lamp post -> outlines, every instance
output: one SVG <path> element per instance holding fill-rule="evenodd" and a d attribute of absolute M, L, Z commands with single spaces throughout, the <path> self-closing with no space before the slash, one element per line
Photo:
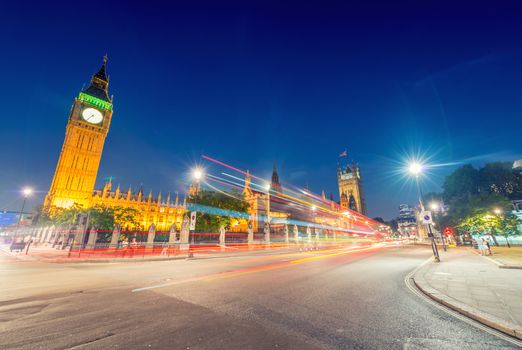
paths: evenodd
<path fill-rule="evenodd" d="M 21 222 L 22 217 L 25 207 L 27 198 L 31 196 L 33 192 L 33 189 L 29 187 L 25 187 L 22 189 L 23 201 L 22 205 L 17 222 L 17 229 L 13 237 L 13 243 L 16 243 L 16 240 L 19 229 Z"/>
<path fill-rule="evenodd" d="M 194 215 L 194 229 L 190 231 L 190 237 L 191 235 L 190 241 L 190 245 L 194 246 L 195 244 L 195 231 L 197 216 L 196 207 L 197 201 L 197 197 L 199 190 L 200 182 L 201 180 L 204 176 L 204 171 L 200 168 L 195 168 L 192 172 L 192 177 L 193 181 L 196 183 L 195 193 L 194 191 L 193 197 L 194 211 L 196 215 Z M 189 256 L 193 255 L 189 252 Z"/>
<path fill-rule="evenodd" d="M 23 199 L 23 203 L 20 211 L 18 220 L 17 225 L 17 227 L 19 227 L 21 222 L 22 215 L 24 210 L 27 198 L 32 195 L 33 191 L 32 188 L 28 187 L 26 187 L 22 189 Z"/>
<path fill-rule="evenodd" d="M 432 202 L 431 204 L 430 202 L 430 209 L 435 212 L 440 213 L 444 212 L 443 211 L 443 209 L 442 204 L 436 202 Z M 438 224 L 442 242 L 444 251 L 447 251 L 447 247 L 446 242 L 445 235 L 442 230 L 442 228 L 439 220 Z"/>
<path fill-rule="evenodd" d="M 265 240 L 267 244 L 270 244 L 270 228 L 271 230 L 270 223 L 270 196 L 271 184 L 267 182 L 264 186 L 264 188 L 266 192 L 266 203 L 265 207 L 266 211 L 266 220 L 264 230 L 265 236 Z"/>
<path fill-rule="evenodd" d="M 421 163 L 415 161 L 408 164 L 408 172 L 415 177 L 416 184 L 419 198 L 419 202 L 422 213 L 424 210 L 424 206 L 422 200 L 422 193 L 420 185 L 420 180 L 419 178 L 423 171 L 424 167 Z M 440 262 L 440 258 L 437 246 L 434 237 L 431 226 L 431 224 L 427 224 L 428 234 L 431 241 L 434 258 L 436 262 Z"/>

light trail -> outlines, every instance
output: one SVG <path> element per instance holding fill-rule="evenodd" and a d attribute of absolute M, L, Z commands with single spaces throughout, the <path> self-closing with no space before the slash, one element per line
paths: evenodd
<path fill-rule="evenodd" d="M 271 193 L 271 197 L 279 198 L 288 202 L 296 204 L 306 209 L 316 208 L 317 210 L 339 217 L 347 213 L 355 220 L 363 220 L 364 225 L 371 229 L 371 232 L 366 232 L 366 234 L 372 234 L 379 231 L 375 228 L 371 228 L 371 224 L 379 227 L 381 224 L 354 211 L 348 209 L 341 213 L 337 210 L 333 210 L 322 205 L 318 205 L 308 201 L 283 193 Z M 264 184 L 270 182 L 247 172 L 242 170 L 210 157 L 203 154 L 202 158 L 206 159 L 222 166 L 240 173 L 262 181 Z M 299 187 L 291 185 L 300 190 L 300 193 L 297 192 L 285 187 L 284 190 L 296 194 L 303 194 L 308 197 L 317 200 L 324 204 L 325 202 L 322 198 L 308 190 L 300 189 Z M 241 188 L 241 184 L 214 175 L 210 175 L 214 180 L 219 183 L 236 187 L 237 188 Z M 241 182 L 244 184 L 244 179 L 226 173 L 222 173 L 223 175 L 228 176 Z M 251 185 L 263 189 L 264 186 L 251 181 Z M 335 202 L 333 207 L 339 209 L 339 207 Z M 266 190 L 262 190 L 259 192 L 266 192 Z M 330 200 L 330 207 L 332 202 Z"/>
<path fill-rule="evenodd" d="M 204 281 L 212 281 L 229 278 L 238 277 L 250 274 L 264 272 L 282 268 L 296 266 L 296 265 L 320 259 L 325 259 L 343 255 L 352 254 L 358 252 L 374 250 L 383 248 L 383 246 L 378 245 L 370 247 L 358 249 L 348 250 L 341 252 L 328 253 L 323 255 L 298 259 L 287 261 L 274 262 L 272 263 L 259 266 L 255 266 L 224 272 L 220 272 L 202 276 L 150 286 L 133 289 L 132 292 L 139 292 L 162 288 L 170 286 L 193 282 Z"/>

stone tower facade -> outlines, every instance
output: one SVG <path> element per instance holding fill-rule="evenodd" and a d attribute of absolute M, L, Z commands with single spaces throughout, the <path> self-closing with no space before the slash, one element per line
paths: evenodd
<path fill-rule="evenodd" d="M 89 86 L 80 92 L 73 102 L 66 128 L 65 137 L 50 189 L 46 197 L 44 205 L 48 207 L 52 206 L 65 208 L 69 208 L 75 203 L 88 208 L 94 189 L 98 170 L 106 137 L 110 126 L 113 110 L 112 99 L 108 94 L 109 79 L 106 74 L 107 57 L 104 57 L 103 64 L 96 74 L 92 76 Z"/>
<path fill-rule="evenodd" d="M 350 209 L 358 212 L 366 216 L 366 203 L 364 197 L 363 187 L 361 174 L 359 166 L 353 162 L 345 166 L 338 165 L 337 173 L 340 199 L 340 204 L 343 209 Z"/>
<path fill-rule="evenodd" d="M 126 190 L 122 190 L 118 184 L 114 191 L 112 185 L 112 180 L 107 181 L 102 190 L 95 190 L 95 184 L 106 137 L 110 126 L 113 110 L 112 98 L 108 94 L 109 79 L 106 73 L 107 57 L 104 57 L 103 64 L 97 73 L 92 76 L 89 86 L 80 92 L 73 103 L 67 124 L 65 137 L 50 189 L 45 199 L 44 207 L 50 209 L 51 207 L 68 208 L 76 204 L 86 208 L 97 206 L 128 208 L 135 209 L 138 213 L 137 221 L 144 230 L 153 225 L 159 230 L 169 230 L 174 224 L 179 230 L 186 208 L 186 197 L 181 201 L 176 194 L 175 200 L 171 200 L 171 196 L 162 197 L 161 192 L 154 198 L 151 191 L 148 195 L 144 195 L 142 186 L 134 193 L 130 187 Z"/>

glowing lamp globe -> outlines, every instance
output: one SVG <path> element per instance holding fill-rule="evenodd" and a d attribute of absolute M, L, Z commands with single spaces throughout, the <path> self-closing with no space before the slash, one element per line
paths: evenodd
<path fill-rule="evenodd" d="M 203 176 L 203 171 L 200 169 L 195 169 L 192 174 L 194 179 L 199 181 Z"/>
<path fill-rule="evenodd" d="M 410 162 L 408 169 L 409 173 L 416 176 L 420 174 L 422 172 L 422 168 L 423 168 L 421 164 L 417 162 L 412 162 L 411 164 Z"/>
<path fill-rule="evenodd" d="M 30 197 L 28 196 L 32 195 L 33 191 L 31 188 L 27 187 L 23 188 L 22 192 L 25 197 Z"/>

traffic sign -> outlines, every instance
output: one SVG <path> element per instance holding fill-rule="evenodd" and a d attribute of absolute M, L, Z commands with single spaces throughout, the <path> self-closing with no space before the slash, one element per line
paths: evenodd
<path fill-rule="evenodd" d="M 432 224 L 433 222 L 432 218 L 431 211 L 423 211 L 421 215 L 422 216 L 422 220 L 423 224 Z"/>
<path fill-rule="evenodd" d="M 195 230 L 196 224 L 196 212 L 194 211 L 192 211 L 190 217 L 190 225 L 189 229 L 191 230 Z"/>

